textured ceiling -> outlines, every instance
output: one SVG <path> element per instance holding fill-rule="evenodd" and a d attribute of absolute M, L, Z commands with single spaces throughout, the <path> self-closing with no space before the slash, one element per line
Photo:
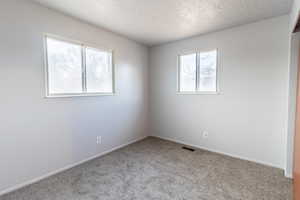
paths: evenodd
<path fill-rule="evenodd" d="M 290 10 L 292 0 L 31 0 L 41 4 L 95 25 L 99 26 L 150 46 L 168 42 L 223 29 L 272 17 L 287 14 Z"/>

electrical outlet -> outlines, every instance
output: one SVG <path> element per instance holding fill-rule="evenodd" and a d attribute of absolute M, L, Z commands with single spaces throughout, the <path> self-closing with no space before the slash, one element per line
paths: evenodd
<path fill-rule="evenodd" d="M 209 134 L 208 131 L 203 131 L 202 137 L 204 138 L 208 138 Z"/>
<path fill-rule="evenodd" d="M 96 139 L 96 144 L 101 144 L 102 141 L 101 136 L 97 136 Z"/>

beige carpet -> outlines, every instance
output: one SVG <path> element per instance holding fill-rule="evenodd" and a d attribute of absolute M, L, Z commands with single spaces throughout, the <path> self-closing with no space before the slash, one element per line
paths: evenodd
<path fill-rule="evenodd" d="M 181 149 L 182 145 L 151 137 L 140 142 L 136 143 L 97 159 L 12 193 L 1 197 L 0 200 L 288 200 L 292 199 L 292 188 L 291 181 L 283 177 L 283 171 L 273 168 L 197 149 L 193 152 Z"/>

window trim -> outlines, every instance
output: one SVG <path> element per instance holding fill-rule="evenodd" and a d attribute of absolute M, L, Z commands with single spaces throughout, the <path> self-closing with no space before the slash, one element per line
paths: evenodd
<path fill-rule="evenodd" d="M 176 94 L 181 95 L 219 95 L 220 93 L 220 89 L 219 85 L 220 81 L 219 79 L 220 77 L 219 72 L 220 74 L 219 65 L 220 54 L 218 48 L 215 48 L 213 49 L 202 50 L 198 51 L 199 50 L 194 51 L 190 51 L 183 53 L 177 55 L 177 89 Z M 216 91 L 199 91 L 199 80 L 198 82 L 199 76 L 199 67 L 197 67 L 201 64 L 199 62 L 199 58 L 198 53 L 199 55 L 202 53 L 209 52 L 211 51 L 215 51 L 217 52 L 216 67 Z M 180 70 L 181 64 L 180 60 L 181 56 L 189 55 L 191 54 L 196 54 L 196 90 L 194 91 L 180 91 Z"/>
<path fill-rule="evenodd" d="M 116 95 L 115 75 L 115 71 L 114 52 L 113 50 L 103 47 L 99 47 L 98 45 L 92 45 L 88 43 L 75 40 L 47 33 L 43 34 L 44 57 L 44 61 L 45 91 L 45 98 L 58 98 L 83 97 L 108 96 L 112 96 Z M 79 45 L 81 46 L 82 66 L 82 92 L 78 93 L 53 93 L 51 94 L 49 90 L 49 73 L 47 45 L 47 38 L 49 38 L 72 44 Z M 112 76 L 112 92 L 97 92 L 95 93 L 87 92 L 86 67 L 86 48 L 89 48 L 107 52 L 111 53 Z"/>

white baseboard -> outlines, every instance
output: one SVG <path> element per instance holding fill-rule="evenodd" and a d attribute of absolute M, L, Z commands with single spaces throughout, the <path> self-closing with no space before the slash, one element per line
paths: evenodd
<path fill-rule="evenodd" d="M 285 177 L 292 179 L 293 179 L 293 174 L 289 172 L 288 173 L 285 169 Z"/>
<path fill-rule="evenodd" d="M 285 170 L 282 167 L 274 165 L 274 164 L 263 161 L 260 160 L 252 159 L 245 157 L 224 152 L 213 149 L 212 149 L 198 145 L 189 143 L 186 143 L 186 142 L 171 138 L 162 136 L 153 135 L 150 137 L 155 137 L 170 141 L 181 144 L 197 148 L 212 152 L 228 156 L 239 159 L 253 162 L 267 166 L 274 167 L 272 168 L 277 168 L 283 170 Z"/>
<path fill-rule="evenodd" d="M 107 154 L 124 147 L 139 141 L 144 139 L 148 137 L 149 136 L 144 136 L 140 138 L 118 146 L 106 151 L 102 152 L 101 153 L 88 158 L 78 162 L 71 164 L 59 169 L 46 174 L 41 176 L 25 182 L 14 186 L 9 188 L 2 191 L 0 191 L 0 197 L 5 194 L 12 192 L 27 186 L 35 183 L 52 176 L 56 174 L 60 173 L 77 166 L 89 161 Z"/>

